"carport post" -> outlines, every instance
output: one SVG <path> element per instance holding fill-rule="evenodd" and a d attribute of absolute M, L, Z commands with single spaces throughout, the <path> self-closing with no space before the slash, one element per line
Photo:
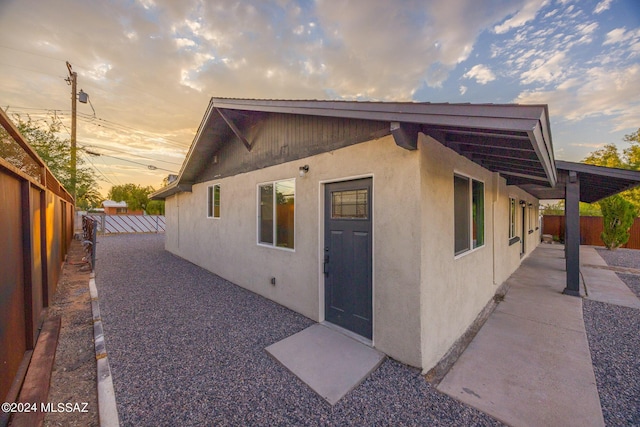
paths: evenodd
<path fill-rule="evenodd" d="M 565 236 L 566 270 L 566 287 L 562 293 L 574 296 L 580 296 L 580 259 L 579 255 L 580 237 L 580 218 L 579 213 L 580 185 L 578 176 L 575 171 L 569 171 L 566 178 L 565 197 Z"/>

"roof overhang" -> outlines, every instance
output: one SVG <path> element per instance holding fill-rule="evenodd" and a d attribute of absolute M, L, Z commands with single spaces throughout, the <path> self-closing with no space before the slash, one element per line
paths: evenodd
<path fill-rule="evenodd" d="M 554 188 L 528 183 L 520 183 L 520 187 L 540 199 L 564 199 L 567 179 L 574 172 L 580 182 L 580 202 L 592 203 L 624 191 L 640 186 L 640 171 L 613 168 L 597 166 L 587 164 L 563 161 L 555 161 L 559 177 L 559 182 Z"/>
<path fill-rule="evenodd" d="M 417 149 L 417 133 L 422 132 L 480 165 L 505 177 L 508 184 L 533 183 L 551 188 L 555 186 L 558 178 L 555 166 L 547 105 L 450 104 L 338 101 L 270 100 L 212 98 L 182 167 L 177 180 L 172 184 L 152 194 L 152 198 L 162 199 L 180 191 L 189 191 L 198 176 L 221 146 L 235 133 L 250 151 L 252 145 L 242 137 L 241 129 L 266 114 L 277 113 L 371 120 L 389 122 L 389 133 L 393 135 L 398 145 L 408 149 Z"/>

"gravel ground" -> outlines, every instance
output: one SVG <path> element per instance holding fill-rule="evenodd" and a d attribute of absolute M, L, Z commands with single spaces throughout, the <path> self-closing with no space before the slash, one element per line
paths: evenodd
<path fill-rule="evenodd" d="M 599 255 L 603 258 L 608 265 L 613 266 L 624 267 L 636 269 L 640 269 L 640 250 L 628 249 L 618 249 L 614 251 L 599 248 L 597 251 Z M 640 275 L 619 273 L 616 273 L 621 280 L 626 283 L 629 288 L 640 298 Z"/>
<path fill-rule="evenodd" d="M 640 426 L 640 310 L 584 299 L 583 310 L 585 323 L 604 419 L 607 426 Z M 634 268 L 640 268 L 640 250 L 619 249 L 612 251 L 598 249 L 598 252 L 609 265 Z M 639 297 L 640 295 L 640 275 L 617 274 Z"/>
<path fill-rule="evenodd" d="M 640 250 L 632 249 L 620 248 L 613 251 L 603 248 L 596 248 L 597 252 L 605 261 L 608 265 L 613 266 L 626 267 L 640 269 Z"/>
<path fill-rule="evenodd" d="M 312 321 L 273 302 L 241 288 L 163 250 L 164 235 L 124 235 L 99 238 L 96 276 L 107 349 L 112 372 L 120 420 L 123 426 L 138 425 L 428 425 L 501 425 L 496 420 L 439 392 L 423 379 L 419 371 L 389 359 L 363 383 L 332 407 L 267 354 L 264 348 L 311 325 Z"/>
<path fill-rule="evenodd" d="M 583 308 L 585 323 L 604 419 L 607 426 L 640 426 L 640 359 L 638 355 L 640 351 L 640 310 L 584 299 Z"/>

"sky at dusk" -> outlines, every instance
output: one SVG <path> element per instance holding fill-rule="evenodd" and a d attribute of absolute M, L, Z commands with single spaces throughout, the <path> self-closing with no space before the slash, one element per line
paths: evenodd
<path fill-rule="evenodd" d="M 70 130 L 71 92 L 65 60 L 78 72 L 78 88 L 89 94 L 90 104 L 78 104 L 78 145 L 87 165 L 95 169 L 103 195 L 113 184 L 135 183 L 159 188 L 165 175 L 178 172 L 211 97 L 290 99 L 324 99 L 472 103 L 548 103 L 556 159 L 579 161 L 608 142 L 624 148 L 623 136 L 640 128 L 640 0 L 493 0 L 399 1 L 383 0 L 252 0 L 0 0 L 0 108 L 39 120 L 55 113 Z"/>

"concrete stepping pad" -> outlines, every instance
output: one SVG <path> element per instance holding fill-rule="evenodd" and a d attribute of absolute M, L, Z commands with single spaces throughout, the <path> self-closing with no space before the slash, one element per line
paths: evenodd
<path fill-rule="evenodd" d="M 367 378 L 384 360 L 385 355 L 372 348 L 322 324 L 316 324 L 285 339 L 267 347 L 266 351 L 329 403 L 333 405 Z"/>

